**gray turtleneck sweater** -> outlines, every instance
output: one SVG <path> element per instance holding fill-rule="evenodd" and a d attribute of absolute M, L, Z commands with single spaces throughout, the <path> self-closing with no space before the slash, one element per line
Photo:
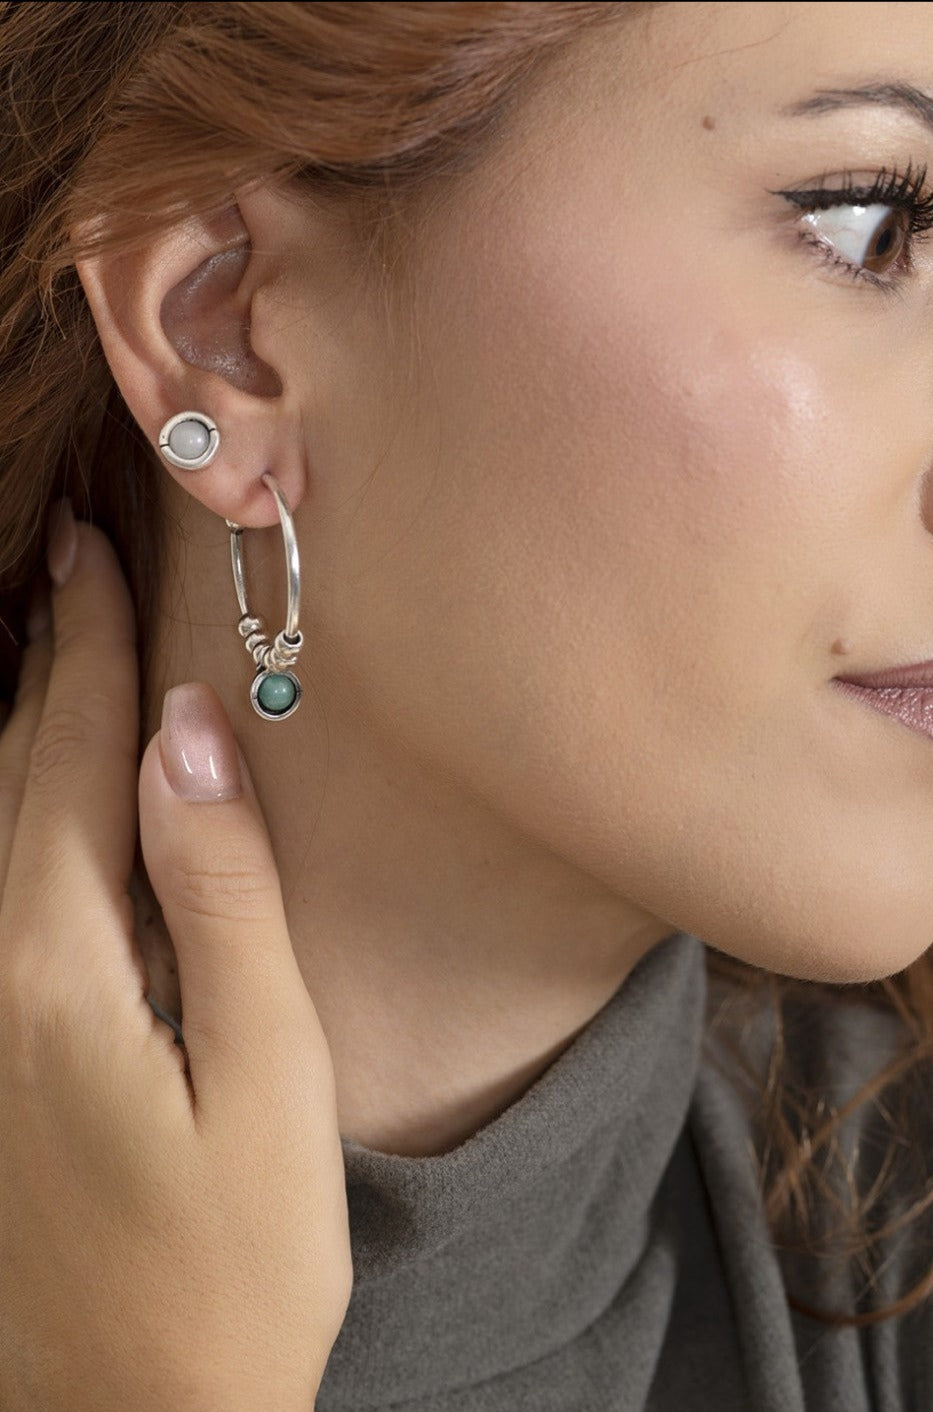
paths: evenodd
<path fill-rule="evenodd" d="M 703 942 L 678 932 L 651 951 L 583 1031 L 522 1097 L 469 1139 L 444 1155 L 417 1158 L 383 1154 L 343 1138 L 354 1272 L 352 1300 L 319 1389 L 318 1412 L 806 1412 L 933 1412 L 933 1293 L 916 1312 L 868 1328 L 831 1328 L 788 1308 L 781 1264 L 764 1222 L 749 1144 L 749 1122 L 735 1089 L 707 1058 L 704 1042 L 707 982 Z M 875 1041 L 870 1015 L 853 1012 L 808 1039 L 811 1060 L 830 1084 L 834 1062 L 845 1080 L 872 1076 Z M 880 1302 L 933 1263 L 933 1219 L 927 1219 L 883 1263 Z M 916 1136 L 933 1171 L 933 1122 Z M 830 1282 L 811 1302 L 839 1300 L 841 1285 Z M 864 1075 L 850 1072 L 858 1055 L 866 1060 Z"/>

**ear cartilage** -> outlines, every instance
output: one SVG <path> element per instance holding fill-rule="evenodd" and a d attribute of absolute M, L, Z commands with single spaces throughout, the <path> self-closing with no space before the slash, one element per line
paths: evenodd
<path fill-rule="evenodd" d="M 219 433 L 215 422 L 206 414 L 196 411 L 182 411 L 171 418 L 164 424 L 159 435 L 159 450 L 166 460 L 180 469 L 195 470 L 207 465 L 215 456 L 219 446 Z"/>

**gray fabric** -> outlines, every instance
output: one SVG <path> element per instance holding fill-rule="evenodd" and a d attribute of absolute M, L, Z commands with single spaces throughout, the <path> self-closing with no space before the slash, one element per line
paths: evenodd
<path fill-rule="evenodd" d="M 701 1412 L 933 1412 L 933 1298 L 916 1314 L 865 1329 L 829 1329 L 788 1309 L 782 1268 L 759 1209 L 747 1119 L 736 1091 L 709 1061 L 704 1046 L 707 987 L 704 946 L 697 938 L 678 932 L 651 951 L 575 1041 L 518 1101 L 456 1149 L 435 1157 L 411 1158 L 379 1153 L 343 1138 L 354 1269 L 352 1300 L 319 1389 L 318 1412 Z"/>

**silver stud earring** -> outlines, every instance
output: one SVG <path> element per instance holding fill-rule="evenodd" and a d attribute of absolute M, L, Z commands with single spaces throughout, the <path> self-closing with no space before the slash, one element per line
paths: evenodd
<path fill-rule="evenodd" d="M 287 577 L 287 605 L 285 626 L 270 644 L 263 620 L 251 613 L 247 601 L 242 545 L 243 527 L 226 520 L 230 533 L 231 560 L 236 594 L 241 613 L 238 630 L 257 666 L 250 693 L 253 707 L 266 720 L 281 720 L 296 711 L 301 695 L 301 685 L 293 670 L 303 639 L 298 627 L 300 592 L 300 570 L 296 536 L 288 503 L 274 476 L 267 471 L 260 477 L 275 499 L 284 539 Z"/>
<path fill-rule="evenodd" d="M 206 414 L 196 411 L 184 411 L 170 418 L 163 426 L 159 435 L 159 450 L 166 460 L 178 468 L 189 470 L 199 469 L 208 464 L 216 455 L 220 440 L 216 423 Z"/>

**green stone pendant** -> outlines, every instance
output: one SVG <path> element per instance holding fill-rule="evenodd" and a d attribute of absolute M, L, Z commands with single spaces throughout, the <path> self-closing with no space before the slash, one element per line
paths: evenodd
<path fill-rule="evenodd" d="M 266 719 L 273 720 L 282 719 L 293 713 L 299 703 L 301 695 L 301 686 L 296 676 L 290 672 L 276 672 L 261 670 L 254 678 L 251 689 L 251 698 L 255 711 Z"/>

